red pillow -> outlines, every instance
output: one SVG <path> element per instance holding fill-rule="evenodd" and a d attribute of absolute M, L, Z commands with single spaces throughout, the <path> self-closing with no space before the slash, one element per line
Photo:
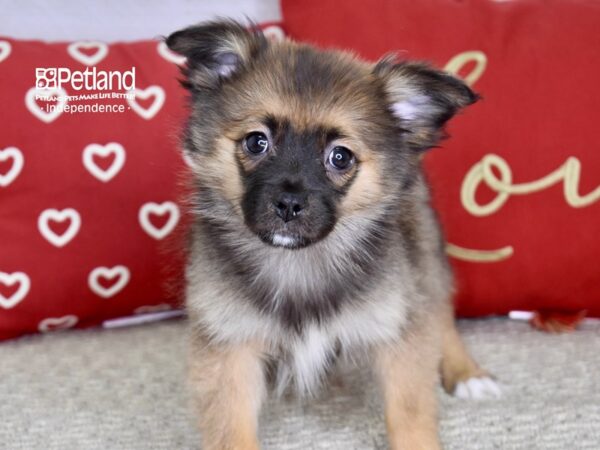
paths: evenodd
<path fill-rule="evenodd" d="M 185 94 L 178 82 L 181 57 L 170 52 L 162 43 L 151 41 L 107 45 L 99 42 L 60 43 L 56 44 L 0 38 L 0 123 L 2 127 L 0 133 L 0 340 L 30 332 L 95 325 L 114 317 L 165 309 L 180 305 L 183 258 L 177 244 L 182 233 L 182 212 L 177 202 L 181 195 L 180 179 L 186 168 L 178 149 L 178 137 L 185 114 Z M 121 88 L 127 88 L 133 76 L 134 67 L 136 90 L 131 98 L 111 97 L 120 92 L 117 71 L 121 77 Z M 73 81 L 52 89 L 55 77 L 67 72 L 70 68 Z M 103 90 L 101 71 L 112 72 L 112 88 Z M 36 93 L 54 94 L 52 101 L 36 100 Z M 278 36 L 281 31 L 275 27 L 266 32 Z M 68 106 L 61 109 L 49 109 L 48 105 Z M 65 99 L 65 95 L 89 97 Z M 73 75 L 87 70 L 89 74 Z"/>
<path fill-rule="evenodd" d="M 517 2 L 385 1 L 282 0 L 282 11 L 288 36 L 323 46 L 356 50 L 361 56 L 374 60 L 391 51 L 400 51 L 400 56 L 409 59 L 425 59 L 464 77 L 484 99 L 453 121 L 449 129 L 452 138 L 427 154 L 426 165 L 436 203 L 447 235 L 458 286 L 456 304 L 459 315 L 503 314 L 515 309 L 536 310 L 588 310 L 589 315 L 600 316 L 600 154 L 597 143 L 597 122 L 600 88 L 598 81 L 600 38 L 600 3 L 590 1 L 582 2 L 533 0 Z"/>

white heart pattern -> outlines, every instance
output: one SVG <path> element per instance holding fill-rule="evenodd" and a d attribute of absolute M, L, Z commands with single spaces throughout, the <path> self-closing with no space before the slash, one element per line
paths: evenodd
<path fill-rule="evenodd" d="M 141 117 L 146 120 L 150 120 L 157 114 L 164 104 L 165 98 L 165 92 L 160 86 L 154 85 L 148 87 L 145 89 L 139 89 L 139 88 L 128 91 L 129 94 L 133 94 L 133 96 L 127 96 L 127 101 L 132 109 Z M 138 97 L 142 99 L 147 99 L 150 97 L 155 97 L 153 103 L 147 108 L 142 107 L 137 101 Z"/>
<path fill-rule="evenodd" d="M 166 303 L 160 303 L 162 304 L 140 306 L 134 310 L 134 314 L 141 314 L 154 313 L 159 312 L 168 311 L 172 309 L 172 306 Z"/>
<path fill-rule="evenodd" d="M 158 43 L 157 50 L 161 57 L 170 62 L 174 63 L 178 65 L 184 65 L 188 59 L 186 57 L 178 54 L 171 51 L 166 44 L 167 43 L 163 41 Z"/>
<path fill-rule="evenodd" d="M 18 282 L 20 286 L 11 296 L 7 298 L 0 294 L 0 307 L 7 309 L 14 307 L 24 299 L 28 293 L 31 285 L 29 277 L 25 273 L 21 272 L 8 273 L 0 272 L 0 283 L 1 283 L 7 286 L 11 286 Z"/>
<path fill-rule="evenodd" d="M 74 42 L 67 47 L 67 50 L 70 56 L 79 62 L 87 66 L 94 66 L 107 56 L 108 52 L 108 45 L 104 43 L 95 41 L 81 41 L 79 42 Z M 92 49 L 96 47 L 96 51 L 92 56 L 82 52 L 81 49 Z"/>
<path fill-rule="evenodd" d="M 160 240 L 167 236 L 175 227 L 179 220 L 180 214 L 179 209 L 175 203 L 168 201 L 161 204 L 150 202 L 146 203 L 140 208 L 138 218 L 141 226 L 144 230 L 148 234 L 155 239 Z M 162 216 L 166 213 L 168 213 L 169 217 L 166 223 L 159 228 L 150 222 L 150 214 Z"/>
<path fill-rule="evenodd" d="M 187 151 L 188 150 L 183 150 L 181 154 L 182 154 L 182 158 L 186 165 L 190 168 L 194 169 L 196 168 L 196 164 L 193 158 Z"/>
<path fill-rule="evenodd" d="M 8 41 L 0 40 L 0 62 L 1 62 L 7 59 L 11 52 L 11 45 Z"/>
<path fill-rule="evenodd" d="M 67 92 L 62 88 L 40 89 L 32 86 L 27 92 L 25 98 L 25 103 L 28 110 L 36 117 L 40 120 L 46 123 L 50 123 L 56 119 L 62 114 L 64 107 L 68 102 L 67 96 L 68 96 Z M 57 103 L 54 109 L 47 111 L 41 108 L 36 101 L 36 96 L 49 97 L 57 97 Z"/>
<path fill-rule="evenodd" d="M 264 35 L 270 40 L 275 41 L 283 41 L 285 38 L 285 34 L 282 28 L 278 26 L 274 25 L 273 25 L 266 27 L 262 30 Z"/>
<path fill-rule="evenodd" d="M 78 317 L 74 315 L 66 315 L 66 316 L 54 318 L 47 318 L 41 321 L 38 326 L 38 330 L 43 333 L 56 331 L 68 329 L 73 328 L 78 322 Z"/>
<path fill-rule="evenodd" d="M 18 148 L 14 147 L 9 147 L 3 150 L 0 150 L 0 161 L 5 161 L 12 157 L 12 161 L 13 160 L 11 168 L 4 175 L 0 174 L 0 187 L 5 187 L 14 181 L 21 171 L 23 167 L 24 163 L 24 158 L 22 152 Z"/>
<path fill-rule="evenodd" d="M 38 218 L 38 228 L 43 237 L 56 247 L 62 247 L 71 241 L 79 231 L 81 224 L 81 219 L 79 214 L 75 209 L 69 208 L 59 210 L 50 208 L 43 211 Z M 49 221 L 62 222 L 66 220 L 70 220 L 70 226 L 60 235 L 54 232 L 49 226 Z"/>
<path fill-rule="evenodd" d="M 93 143 L 86 146 L 83 152 L 83 163 L 86 169 L 96 178 L 101 181 L 106 183 L 116 176 L 123 166 L 124 165 L 126 156 L 125 151 L 122 145 L 114 142 L 110 142 L 103 146 L 99 144 Z M 99 167 L 94 160 L 94 156 L 99 156 L 105 158 L 111 154 L 115 154 L 115 157 L 111 165 L 106 170 Z"/>
<path fill-rule="evenodd" d="M 130 272 L 128 268 L 122 265 L 118 265 L 111 268 L 105 267 L 96 267 L 89 275 L 88 280 L 88 284 L 91 290 L 100 297 L 109 298 L 115 295 L 123 289 L 128 284 L 130 277 Z M 111 280 L 115 278 L 119 278 L 109 287 L 104 287 L 99 282 L 100 278 Z"/>

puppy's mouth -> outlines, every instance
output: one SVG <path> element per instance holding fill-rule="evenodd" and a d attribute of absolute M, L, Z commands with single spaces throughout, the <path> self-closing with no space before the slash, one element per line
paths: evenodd
<path fill-rule="evenodd" d="M 273 232 L 263 231 L 258 233 L 258 235 L 263 242 L 274 247 L 280 247 L 290 249 L 299 249 L 310 245 L 313 241 L 303 236 L 285 231 L 277 231 Z"/>
<path fill-rule="evenodd" d="M 305 248 L 324 239 L 333 229 L 336 222 L 333 210 L 322 205 L 323 202 L 313 201 L 312 207 L 306 207 L 290 215 L 288 207 L 284 208 L 270 201 L 265 202 L 253 201 L 248 201 L 242 204 L 245 226 L 266 245 L 292 250 Z M 250 199 L 256 199 L 258 195 L 252 195 Z"/>
<path fill-rule="evenodd" d="M 335 225 L 335 221 L 328 221 L 315 227 L 313 223 L 314 219 L 308 218 L 299 218 L 285 223 L 277 217 L 269 217 L 269 220 L 265 220 L 266 223 L 257 224 L 246 219 L 246 224 L 250 230 L 262 240 L 262 242 L 270 246 L 285 249 L 294 250 L 304 248 L 316 243 L 327 237 L 333 229 Z"/>

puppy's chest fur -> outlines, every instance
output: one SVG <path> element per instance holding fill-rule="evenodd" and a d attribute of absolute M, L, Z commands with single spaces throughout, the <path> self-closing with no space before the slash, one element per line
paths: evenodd
<path fill-rule="evenodd" d="M 280 393 L 291 384 L 299 394 L 313 393 L 339 356 L 358 361 L 368 355 L 368 350 L 374 345 L 398 339 L 407 325 L 411 311 L 411 305 L 420 298 L 415 284 L 404 281 L 413 279 L 409 265 L 400 257 L 402 249 L 391 246 L 396 258 L 389 258 L 379 255 L 380 260 L 363 261 L 346 246 L 344 253 L 331 248 L 314 246 L 302 251 L 291 251 L 284 249 L 248 248 L 225 262 L 215 252 L 214 239 L 208 249 L 199 239 L 199 251 L 206 256 L 192 259 L 197 262 L 189 266 L 188 304 L 193 325 L 199 328 L 213 342 L 225 344 L 256 342 L 264 348 L 268 359 L 275 362 L 276 388 Z"/>

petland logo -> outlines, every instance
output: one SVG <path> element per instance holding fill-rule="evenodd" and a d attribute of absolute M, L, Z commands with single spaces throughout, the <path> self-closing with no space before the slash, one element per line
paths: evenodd
<path fill-rule="evenodd" d="M 107 71 L 97 70 L 96 67 L 88 68 L 84 71 L 78 71 L 64 68 L 36 68 L 36 88 L 41 89 L 59 89 L 65 85 L 69 85 L 72 90 L 78 91 L 83 89 L 93 91 L 111 91 L 115 90 L 118 91 L 131 90 L 135 89 L 135 66 L 131 70 L 122 72 L 118 71 Z"/>

